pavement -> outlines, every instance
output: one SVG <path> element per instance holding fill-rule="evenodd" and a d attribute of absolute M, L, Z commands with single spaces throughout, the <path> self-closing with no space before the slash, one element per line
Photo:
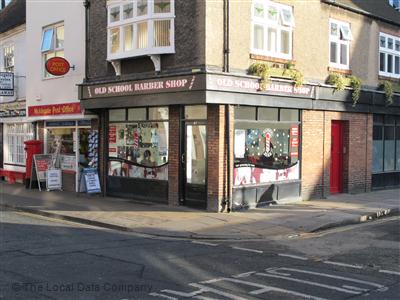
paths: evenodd
<path fill-rule="evenodd" d="M 252 240 L 280 238 L 284 236 L 289 238 L 322 231 L 327 229 L 370 221 L 378 218 L 400 214 L 400 189 L 385 190 L 359 194 L 343 194 L 331 196 L 326 199 L 313 200 L 283 205 L 275 205 L 241 212 L 221 213 L 214 213 L 192 209 L 181 206 L 169 206 L 161 204 L 126 199 L 106 197 L 57 191 L 50 192 L 25 189 L 24 185 L 0 182 L 0 208 L 5 209 L 13 209 L 54 218 L 118 230 L 138 233 L 153 236 L 213 240 Z"/>

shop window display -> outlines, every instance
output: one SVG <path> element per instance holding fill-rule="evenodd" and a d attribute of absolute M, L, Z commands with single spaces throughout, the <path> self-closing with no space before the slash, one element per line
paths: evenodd
<path fill-rule="evenodd" d="M 145 121 L 113 123 L 109 123 L 109 176 L 118 176 L 135 178 L 167 180 L 168 168 L 168 122 L 160 119 L 168 118 L 168 110 L 166 113 L 165 108 L 158 110 L 152 110 L 150 117 L 158 117 L 161 121 Z"/>
<path fill-rule="evenodd" d="M 298 119 L 291 121 L 264 121 L 260 114 L 263 110 L 259 109 L 258 118 L 253 120 L 241 120 L 236 118 L 235 122 L 234 159 L 235 166 L 234 173 L 234 181 L 235 185 L 260 184 L 286 180 L 290 180 L 299 179 L 299 124 Z M 236 116 L 244 115 L 238 112 Z"/>

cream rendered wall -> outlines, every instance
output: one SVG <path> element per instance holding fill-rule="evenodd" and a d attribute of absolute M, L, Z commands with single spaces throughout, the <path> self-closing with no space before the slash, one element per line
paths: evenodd
<path fill-rule="evenodd" d="M 333 6 L 322 3 L 318 0 L 307 1 L 289 0 L 276 0 L 275 2 L 292 6 L 295 19 L 295 25 L 293 37 L 293 56 L 296 66 L 304 75 L 306 79 L 323 82 L 328 78 L 329 56 L 329 18 L 345 21 L 351 24 L 353 39 L 350 44 L 350 71 L 361 79 L 364 85 L 377 86 L 379 81 L 378 76 L 379 55 L 378 50 L 378 44 L 379 28 L 387 28 L 392 32 L 396 31 L 396 28 L 355 13 Z M 230 68 L 244 73 L 252 62 L 250 58 L 251 36 L 251 0 L 230 0 Z M 206 64 L 222 66 L 223 60 L 223 0 L 206 2 L 207 7 Z"/>
<path fill-rule="evenodd" d="M 3 49 L 9 45 L 14 45 L 14 97 L 0 97 L 0 103 L 4 103 L 11 102 L 17 100 L 25 100 L 26 94 L 26 89 L 25 85 L 26 81 L 26 57 L 25 53 L 26 45 L 26 35 L 25 28 L 26 30 L 25 24 L 14 28 L 4 33 L 0 34 L 0 71 L 4 72 L 4 51 Z"/>
<path fill-rule="evenodd" d="M 27 98 L 27 106 L 33 106 L 63 103 L 79 102 L 77 85 L 83 81 L 85 69 L 85 13 L 83 1 L 71 1 L 55 0 L 49 1 L 31 0 L 26 2 L 27 10 L 26 20 L 27 24 Z M 75 65 L 75 70 L 71 70 L 64 76 L 47 79 L 44 79 L 43 64 L 41 49 L 42 29 L 49 25 L 54 24 L 64 22 L 64 55 L 71 65 Z"/>

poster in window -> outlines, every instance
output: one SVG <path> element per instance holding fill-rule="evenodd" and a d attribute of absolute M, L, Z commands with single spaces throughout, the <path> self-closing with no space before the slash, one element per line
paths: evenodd
<path fill-rule="evenodd" d="M 246 131 L 241 129 L 237 129 L 235 130 L 235 134 L 234 151 L 235 157 L 240 158 L 244 158 L 245 154 L 246 144 Z"/>

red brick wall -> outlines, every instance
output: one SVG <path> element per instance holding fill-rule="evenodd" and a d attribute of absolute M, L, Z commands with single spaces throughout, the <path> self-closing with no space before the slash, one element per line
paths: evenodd
<path fill-rule="evenodd" d="M 168 168 L 168 205 L 179 205 L 179 187 L 180 179 L 179 175 L 180 155 L 180 106 L 169 106 L 169 154 L 168 161 L 169 159 Z"/>
<path fill-rule="evenodd" d="M 344 156 L 344 192 L 354 193 L 361 192 L 370 191 L 371 187 L 372 142 L 372 114 L 346 113 L 322 111 L 313 111 L 303 110 L 302 138 L 302 195 L 303 199 L 327 197 L 330 193 L 330 162 L 331 140 L 331 124 L 332 120 L 340 120 L 344 121 L 344 145 L 346 148 L 346 152 Z"/>

